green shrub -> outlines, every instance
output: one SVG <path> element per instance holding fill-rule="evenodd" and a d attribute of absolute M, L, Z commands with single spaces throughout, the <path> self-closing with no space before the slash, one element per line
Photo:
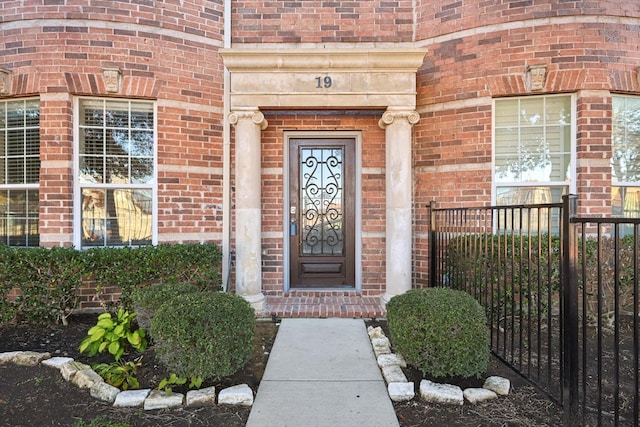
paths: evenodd
<path fill-rule="evenodd" d="M 176 296 L 189 293 L 198 292 L 199 290 L 196 286 L 185 283 L 161 283 L 148 286 L 134 290 L 131 295 L 134 310 L 137 314 L 137 321 L 141 328 L 149 330 L 152 318 L 155 312 L 159 309 L 161 305 L 170 300 Z"/>
<path fill-rule="evenodd" d="M 181 377 L 197 377 L 216 380 L 233 374 L 246 365 L 253 353 L 253 340 L 255 332 L 255 314 L 250 305 L 241 297 L 233 294 L 206 291 L 180 295 L 163 304 L 157 311 L 152 319 L 150 333 L 154 340 L 156 354 L 169 370 Z"/>
<path fill-rule="evenodd" d="M 434 378 L 456 376 L 464 377 L 479 376 L 487 370 L 489 356 L 489 337 L 484 310 L 477 301 L 465 292 L 445 288 L 414 289 L 404 294 L 393 297 L 387 305 L 387 317 L 391 340 L 396 351 L 404 356 L 407 362 L 421 370 L 423 374 Z"/>
<path fill-rule="evenodd" d="M 96 284 L 98 292 L 110 287 L 118 287 L 121 291 L 120 299 L 116 304 L 129 310 L 133 309 L 131 294 L 137 289 L 157 283 L 173 282 L 188 283 L 194 285 L 200 289 L 216 291 L 221 289 L 221 276 L 220 272 L 222 255 L 219 247 L 214 244 L 164 244 L 156 246 L 145 246 L 134 248 L 129 247 L 121 248 L 96 248 L 85 251 L 92 279 Z"/>
<path fill-rule="evenodd" d="M 85 271 L 85 265 L 81 253 L 69 248 L 16 248 L 0 247 L 0 296 L 1 300 L 0 307 L 4 313 L 0 315 L 0 321 L 18 320 L 33 323 L 52 323 L 61 322 L 65 325 L 68 317 L 77 306 L 79 300 L 78 291 L 83 284 L 83 275 Z M 16 298 L 10 301 L 8 297 L 12 290 L 16 290 Z"/>

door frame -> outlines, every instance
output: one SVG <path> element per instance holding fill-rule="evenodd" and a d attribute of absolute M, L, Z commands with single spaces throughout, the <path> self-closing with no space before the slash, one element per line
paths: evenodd
<path fill-rule="evenodd" d="M 322 138 L 326 139 L 351 138 L 355 139 L 355 157 L 354 161 L 355 187 L 355 206 L 354 219 L 356 231 L 354 236 L 355 254 L 354 264 L 355 274 L 355 292 L 361 293 L 362 283 L 361 279 L 362 263 L 361 259 L 362 251 L 362 234 L 361 230 L 362 220 L 361 210 L 362 180 L 362 156 L 361 152 L 362 142 L 361 131 L 331 131 L 285 131 L 283 141 L 283 224 L 283 291 L 287 292 L 296 290 L 303 291 L 325 291 L 330 292 L 345 291 L 345 289 L 327 288 L 291 288 L 290 271 L 290 246 L 289 241 L 290 205 L 290 183 L 289 162 L 290 158 L 289 147 L 289 141 L 293 138 Z"/>

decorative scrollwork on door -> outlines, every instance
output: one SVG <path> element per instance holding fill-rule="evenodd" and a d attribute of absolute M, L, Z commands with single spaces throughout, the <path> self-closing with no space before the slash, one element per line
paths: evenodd
<path fill-rule="evenodd" d="M 334 255 L 343 253 L 344 245 L 343 214 L 343 179 L 344 175 L 343 148 L 301 148 L 300 153 L 300 174 L 302 235 L 301 250 L 304 255 Z"/>

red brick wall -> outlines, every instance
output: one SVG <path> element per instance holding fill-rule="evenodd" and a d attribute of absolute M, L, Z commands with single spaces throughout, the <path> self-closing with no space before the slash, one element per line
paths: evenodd
<path fill-rule="evenodd" d="M 28 0 L 3 2 L 0 14 L 0 67 L 12 72 L 12 95 L 42 95 L 41 116 L 42 140 L 41 232 L 44 245 L 70 245 L 72 241 L 72 114 L 72 97 L 76 95 L 107 96 L 102 75 L 103 67 L 120 67 L 123 79 L 119 97 L 157 100 L 158 148 L 158 230 L 160 242 L 177 242 L 219 240 L 221 231 L 222 187 L 222 62 L 216 51 L 222 44 L 222 3 L 202 0 L 136 2 L 91 0 L 82 2 Z M 47 168 L 47 161 L 56 161 L 53 167 Z"/>
<path fill-rule="evenodd" d="M 408 42 L 413 40 L 413 15 L 412 0 L 381 0 L 361 1 L 345 0 L 327 1 L 268 1 L 240 0 L 232 2 L 232 43 L 361 43 L 384 42 Z"/>

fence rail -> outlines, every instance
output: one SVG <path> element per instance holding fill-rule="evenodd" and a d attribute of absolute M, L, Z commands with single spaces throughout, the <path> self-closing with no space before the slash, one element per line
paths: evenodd
<path fill-rule="evenodd" d="M 490 330 L 492 352 L 498 357 L 564 407 L 566 425 L 639 425 L 639 358 L 640 350 L 639 303 L 639 241 L 640 219 L 616 218 L 582 218 L 576 216 L 576 196 L 565 196 L 562 203 L 552 204 L 440 209 L 431 203 L 431 250 L 430 277 L 432 286 L 446 286 L 466 290 L 485 307 Z"/>

